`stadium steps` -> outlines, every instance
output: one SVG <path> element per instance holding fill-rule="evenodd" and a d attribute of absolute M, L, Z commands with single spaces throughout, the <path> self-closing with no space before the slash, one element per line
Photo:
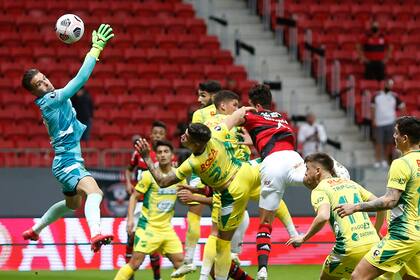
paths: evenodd
<path fill-rule="evenodd" d="M 376 169 L 374 168 L 365 168 L 364 171 L 364 177 L 362 181 L 362 185 L 377 196 L 381 196 L 385 193 L 386 189 L 387 180 L 388 172 L 388 167 L 387 169 L 381 168 Z"/>

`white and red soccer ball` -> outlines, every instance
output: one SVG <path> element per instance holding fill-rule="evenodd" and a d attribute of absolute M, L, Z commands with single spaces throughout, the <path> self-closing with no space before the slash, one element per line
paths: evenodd
<path fill-rule="evenodd" d="M 65 14 L 58 19 L 55 26 L 55 31 L 59 39 L 63 42 L 67 44 L 71 44 L 76 42 L 82 38 L 84 31 L 84 24 L 81 18 L 76 15 L 72 14 Z"/>

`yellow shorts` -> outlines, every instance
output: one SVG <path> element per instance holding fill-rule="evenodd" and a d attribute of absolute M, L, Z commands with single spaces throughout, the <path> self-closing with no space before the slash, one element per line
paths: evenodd
<path fill-rule="evenodd" d="M 221 205 L 221 198 L 220 193 L 216 192 L 214 192 L 212 198 L 212 209 L 211 214 L 212 222 L 216 224 L 218 223 L 218 221 Z"/>
<path fill-rule="evenodd" d="M 149 226 L 145 229 L 137 228 L 135 234 L 134 246 L 133 251 L 142 253 L 146 254 L 150 254 L 158 251 L 165 255 L 168 254 L 174 254 L 183 253 L 182 245 L 180 240 L 173 228 L 165 229 L 157 228 L 153 228 Z"/>
<path fill-rule="evenodd" d="M 218 228 L 222 231 L 228 231 L 236 229 L 242 221 L 244 212 L 246 210 L 251 191 L 250 190 L 256 189 L 260 184 L 259 170 L 258 166 L 254 167 L 247 163 L 243 163 L 228 188 L 221 192 L 220 193 L 221 204 L 220 207 L 220 211 L 218 215 Z"/>
<path fill-rule="evenodd" d="M 395 273 L 401 270 L 401 269 L 409 275 L 420 278 L 420 241 L 408 240 L 393 240 L 389 239 L 389 234 L 380 241 L 380 242 L 373 246 L 369 252 L 365 255 L 365 259 L 374 266 L 382 270 Z"/>
<path fill-rule="evenodd" d="M 355 248 L 347 249 L 345 254 L 340 254 L 333 251 L 327 256 L 324 262 L 322 269 L 323 273 L 333 277 L 350 279 L 351 274 L 356 266 L 366 253 L 370 250 L 374 243 L 370 244 L 366 244 Z"/>

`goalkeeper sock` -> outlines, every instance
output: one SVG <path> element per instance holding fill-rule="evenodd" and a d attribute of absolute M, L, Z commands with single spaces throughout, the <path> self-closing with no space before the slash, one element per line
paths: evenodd
<path fill-rule="evenodd" d="M 88 195 L 85 204 L 85 213 L 86 219 L 90 229 L 91 237 L 92 238 L 97 235 L 100 234 L 100 204 L 102 200 L 102 195 L 97 193 L 92 193 Z"/>
<path fill-rule="evenodd" d="M 55 221 L 59 218 L 63 216 L 67 213 L 73 211 L 73 210 L 67 207 L 66 204 L 65 200 L 63 200 L 56 203 L 49 208 L 44 214 L 35 224 L 32 228 L 34 232 L 38 234 L 47 226 Z"/>
<path fill-rule="evenodd" d="M 294 224 L 287 206 L 283 200 L 281 200 L 279 204 L 279 206 L 275 213 L 275 215 L 283 224 L 286 228 L 288 232 L 290 237 L 294 237 L 298 235 L 298 233 L 296 229 Z"/>
<path fill-rule="evenodd" d="M 200 237 L 200 222 L 201 216 L 191 212 L 188 212 L 187 217 L 188 226 L 188 230 L 186 234 L 185 248 L 185 252 L 184 263 L 187 264 L 193 263 L 193 260 L 196 246 Z"/>

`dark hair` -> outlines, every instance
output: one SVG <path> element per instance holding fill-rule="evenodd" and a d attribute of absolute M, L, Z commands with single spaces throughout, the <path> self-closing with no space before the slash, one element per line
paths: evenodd
<path fill-rule="evenodd" d="M 201 123 L 190 123 L 188 126 L 188 133 L 192 139 L 198 142 L 202 143 L 206 143 L 210 140 L 211 136 L 211 132 L 209 128 L 205 125 Z"/>
<path fill-rule="evenodd" d="M 219 108 L 222 102 L 233 100 L 238 100 L 238 102 L 240 98 L 239 97 L 235 92 L 228 90 L 220 90 L 214 97 L 213 102 L 217 109 L 218 108 Z"/>
<path fill-rule="evenodd" d="M 154 122 L 153 120 L 152 127 L 152 128 L 156 127 L 160 127 L 166 130 L 167 128 L 165 123 L 161 121 L 157 120 L 155 120 Z"/>
<path fill-rule="evenodd" d="M 199 83 L 199 90 L 204 91 L 205 91 L 211 94 L 215 94 L 216 93 L 222 89 L 220 83 L 217 81 L 211 80 L 207 80 L 209 81 L 206 81 Z"/>
<path fill-rule="evenodd" d="M 416 144 L 420 142 L 420 120 L 417 118 L 413 116 L 405 116 L 398 118 L 396 121 L 397 128 L 401 135 L 407 135 L 409 140 L 411 144 Z"/>
<path fill-rule="evenodd" d="M 317 152 L 319 153 L 314 153 L 309 155 L 305 157 L 304 161 L 305 163 L 310 162 L 315 162 L 321 165 L 323 169 L 329 172 L 333 175 L 335 176 L 334 166 L 334 162 L 332 158 L 328 155 L 325 153 Z"/>
<path fill-rule="evenodd" d="M 255 105 L 259 104 L 265 109 L 270 109 L 272 102 L 272 95 L 269 86 L 262 84 L 257 84 L 250 89 L 249 92 L 248 97 L 249 95 L 249 100 Z"/>
<path fill-rule="evenodd" d="M 154 147 L 155 152 L 159 146 L 166 146 L 170 148 L 168 149 L 170 149 L 172 153 L 174 149 L 172 143 L 170 141 L 164 140 L 159 140 L 155 142 Z"/>
<path fill-rule="evenodd" d="M 23 75 L 21 83 L 24 88 L 29 91 L 31 91 L 33 90 L 33 86 L 31 83 L 31 81 L 35 75 L 37 75 L 40 71 L 37 69 L 33 69 L 35 68 L 27 70 L 26 70 L 24 74 Z"/>

